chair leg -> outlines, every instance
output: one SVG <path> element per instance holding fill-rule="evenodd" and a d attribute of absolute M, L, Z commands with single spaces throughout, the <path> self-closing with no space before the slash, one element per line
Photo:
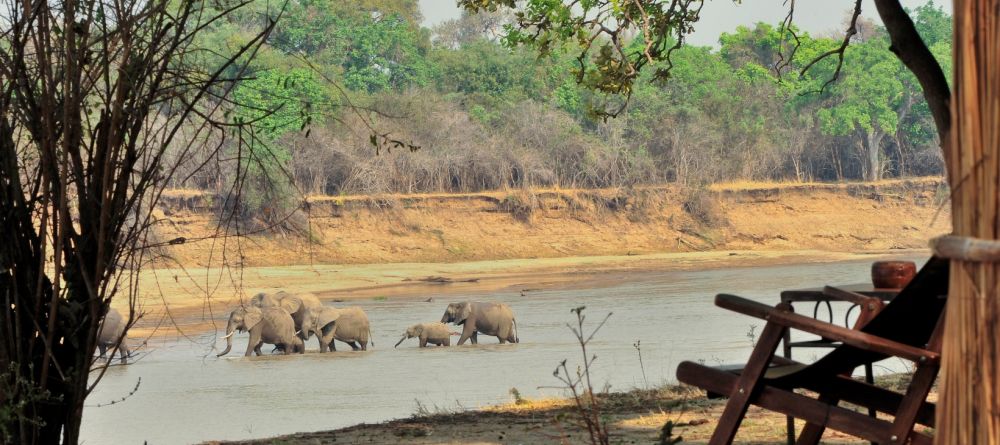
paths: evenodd
<path fill-rule="evenodd" d="M 906 443 L 915 425 L 918 411 L 928 394 L 939 371 L 939 367 L 935 365 L 919 365 L 917 370 L 897 411 L 890 434 L 895 438 L 891 443 L 896 444 Z"/>
<path fill-rule="evenodd" d="M 786 425 L 787 445 L 795 445 L 795 431 L 794 416 L 786 416 Z M 783 338 L 782 342 L 783 346 L 783 356 L 788 359 L 792 359 L 791 336 L 789 329 L 784 329 Z"/>
<path fill-rule="evenodd" d="M 717 426 L 709 442 L 710 445 L 726 445 L 731 444 L 751 402 L 751 397 L 761 385 L 761 381 L 783 336 L 786 328 L 774 323 L 767 323 L 760 336 L 746 366 L 741 373 L 729 396 L 729 400 L 720 418 Z"/>
<path fill-rule="evenodd" d="M 798 445 L 815 445 L 819 443 L 826 428 L 825 424 L 807 423 L 804 427 L 795 444 Z M 835 397 L 831 397 L 822 395 L 817 399 L 826 404 L 835 406 L 840 401 Z"/>
<path fill-rule="evenodd" d="M 874 380 L 873 363 L 866 363 L 864 366 L 865 373 L 865 377 L 864 381 L 869 384 L 874 385 Z M 874 407 L 869 407 L 868 412 L 869 416 L 873 418 L 877 418 L 877 411 Z M 871 445 L 880 445 L 876 442 L 871 442 Z"/>

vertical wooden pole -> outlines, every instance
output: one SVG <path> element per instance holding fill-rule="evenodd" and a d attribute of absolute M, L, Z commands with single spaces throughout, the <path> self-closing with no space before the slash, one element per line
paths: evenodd
<path fill-rule="evenodd" d="M 954 86 L 952 100 L 952 127 L 950 141 L 945 141 L 945 156 L 952 193 L 953 231 L 955 235 L 990 240 L 1000 239 L 998 216 L 1000 181 L 1000 45 L 1000 0 L 954 0 Z M 1000 310 L 1000 263 L 952 260 L 942 359 L 941 396 L 937 411 L 936 444 L 969 444 L 1000 445 Z"/>

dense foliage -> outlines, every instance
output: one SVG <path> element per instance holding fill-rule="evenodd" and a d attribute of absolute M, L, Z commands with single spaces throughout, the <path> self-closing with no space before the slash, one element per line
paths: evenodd
<path fill-rule="evenodd" d="M 607 92 L 588 84 L 604 62 L 600 51 L 580 61 L 576 48 L 553 44 L 538 58 L 538 52 L 517 46 L 516 35 L 503 30 L 514 18 L 501 12 L 484 11 L 423 29 L 416 0 L 292 0 L 270 43 L 252 65 L 252 80 L 235 92 L 235 99 L 267 112 L 246 111 L 242 118 L 264 122 L 256 166 L 237 166 L 218 161 L 218 170 L 181 177 L 173 186 L 223 190 L 234 175 L 281 171 L 301 192 L 328 194 L 475 190 L 544 185 L 600 187 L 676 181 L 687 184 L 732 180 L 840 180 L 942 174 L 942 161 L 932 118 L 913 75 L 891 54 L 885 29 L 862 18 L 836 82 L 823 87 L 836 71 L 836 58 L 825 59 L 800 76 L 799 71 L 816 56 L 839 45 L 842 35 L 813 35 L 797 30 L 798 45 L 790 61 L 793 33 L 779 25 L 760 23 L 721 35 L 717 47 L 680 46 L 671 54 L 671 70 L 644 70 L 629 86 L 630 100 L 617 118 L 607 119 L 594 111 L 608 108 Z M 951 61 L 951 18 L 930 2 L 911 12 L 921 35 L 946 69 Z M 208 40 L 223 47 L 237 45 L 256 16 L 244 13 L 216 26 Z M 372 134 L 421 146 L 414 152 L 389 145 Z M 641 32 L 628 45 L 643 48 Z"/>

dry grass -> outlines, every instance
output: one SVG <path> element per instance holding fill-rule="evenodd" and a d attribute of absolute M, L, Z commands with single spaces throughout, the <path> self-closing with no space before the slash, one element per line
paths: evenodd
<path fill-rule="evenodd" d="M 712 191 L 725 191 L 729 192 L 736 191 L 774 190 L 803 189 L 826 189 L 833 190 L 840 189 L 850 186 L 897 186 L 918 183 L 941 183 L 944 179 L 943 177 L 934 176 L 899 179 L 888 179 L 872 182 L 850 181 L 838 183 L 820 182 L 807 182 L 785 181 L 781 182 L 771 181 L 730 181 L 711 184 L 707 188 Z"/>

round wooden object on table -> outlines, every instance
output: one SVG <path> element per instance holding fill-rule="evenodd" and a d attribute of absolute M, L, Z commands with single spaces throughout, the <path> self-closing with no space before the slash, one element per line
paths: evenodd
<path fill-rule="evenodd" d="M 916 273 L 916 266 L 914 262 L 910 261 L 877 261 L 872 264 L 871 274 L 874 288 L 904 288 L 912 279 Z"/>

